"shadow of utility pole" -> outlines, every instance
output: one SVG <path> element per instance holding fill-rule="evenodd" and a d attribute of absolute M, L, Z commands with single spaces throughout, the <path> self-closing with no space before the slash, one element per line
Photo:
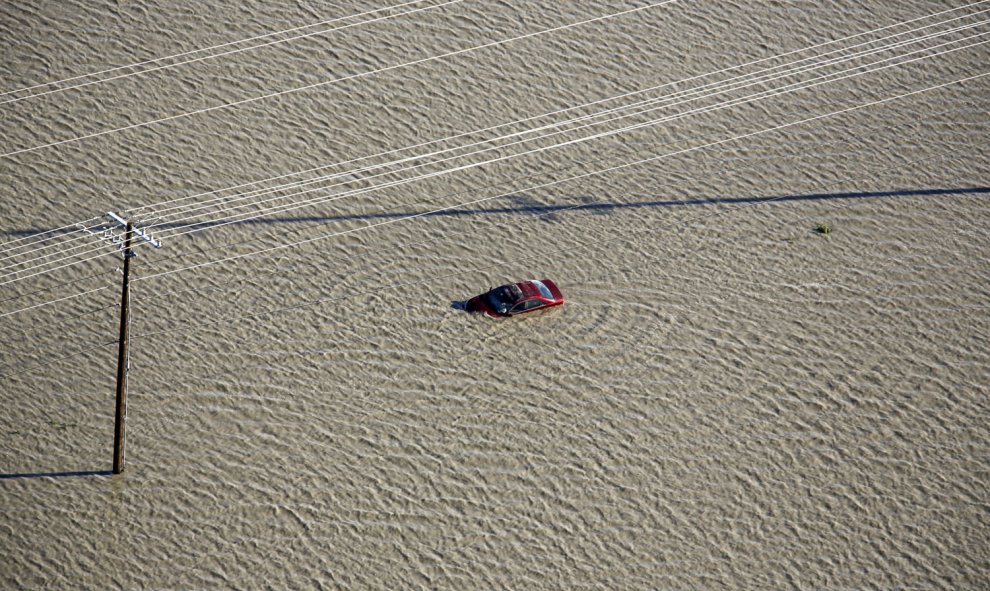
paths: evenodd
<path fill-rule="evenodd" d="M 75 471 L 53 472 L 25 473 L 20 473 L 0 474 L 0 480 L 7 479 L 40 478 L 84 477 L 89 476 L 110 476 L 113 474 L 111 470 L 101 470 L 97 471 Z"/>

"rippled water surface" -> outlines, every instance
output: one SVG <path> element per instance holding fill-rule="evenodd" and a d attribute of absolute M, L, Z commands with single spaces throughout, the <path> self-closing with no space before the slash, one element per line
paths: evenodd
<path fill-rule="evenodd" d="M 988 302 L 990 76 L 985 7 L 943 2 L 615 2 L 511 3 L 483 0 L 407 2 L 273 2 L 37 3 L 14 1 L 0 5 L 0 233 L 0 415 L 0 588 L 128 588 L 977 589 L 987 588 L 990 329 Z M 162 249 L 140 247 L 132 268 L 126 471 L 111 477 L 121 259 L 111 247 L 73 226 L 112 210 L 139 222 L 162 239 Z M 554 279 L 568 298 L 563 307 L 500 322 L 464 313 L 458 304 L 493 285 L 542 276 Z"/>

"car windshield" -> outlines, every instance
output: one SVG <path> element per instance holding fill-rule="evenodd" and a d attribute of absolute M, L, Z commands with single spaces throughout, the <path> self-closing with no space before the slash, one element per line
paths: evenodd
<path fill-rule="evenodd" d="M 553 299 L 553 296 L 549 288 L 541 281 L 537 280 L 533 280 L 532 283 L 538 289 L 541 296 L 547 299 Z"/>
<path fill-rule="evenodd" d="M 488 301 L 492 308 L 499 313 L 503 314 L 516 302 L 522 298 L 522 290 L 516 285 L 508 285 L 492 289 L 487 295 Z"/>

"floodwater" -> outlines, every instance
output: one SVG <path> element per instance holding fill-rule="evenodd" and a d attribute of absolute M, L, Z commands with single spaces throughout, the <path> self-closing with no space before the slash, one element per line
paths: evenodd
<path fill-rule="evenodd" d="M 0 265 L 0 549 L 0 587 L 14 589 L 414 588 L 611 589 L 983 589 L 990 585 L 988 468 L 990 93 L 987 5 L 928 1 L 811 3 L 635 2 L 508 3 L 492 0 L 405 2 L 13 2 L 0 4 Z M 127 217 L 161 240 L 160 250 L 143 243 L 132 260 L 125 472 L 111 476 L 121 257 L 100 235 L 107 210 Z M 543 276 L 555 280 L 569 301 L 562 307 L 505 321 L 467 315 L 457 304 L 495 284 Z"/>

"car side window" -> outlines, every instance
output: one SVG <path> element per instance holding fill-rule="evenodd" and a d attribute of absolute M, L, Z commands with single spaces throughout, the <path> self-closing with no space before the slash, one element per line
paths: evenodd
<path fill-rule="evenodd" d="M 511 312 L 513 314 L 519 313 L 534 309 L 542 306 L 544 302 L 534 299 L 521 302 L 514 307 Z"/>

